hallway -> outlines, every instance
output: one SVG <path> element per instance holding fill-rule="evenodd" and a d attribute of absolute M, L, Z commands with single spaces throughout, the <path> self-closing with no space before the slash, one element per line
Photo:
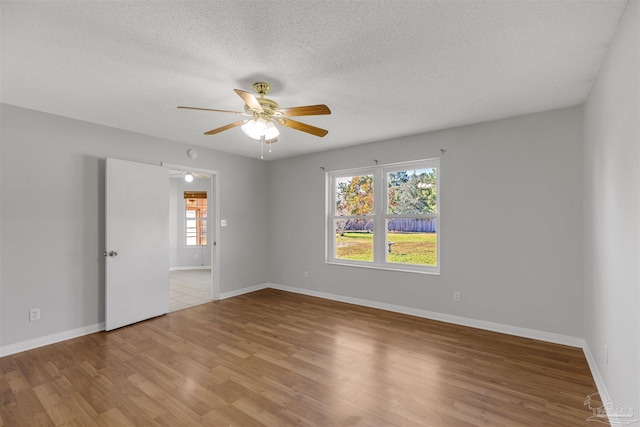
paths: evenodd
<path fill-rule="evenodd" d="M 169 292 L 169 310 L 172 312 L 183 309 L 210 302 L 212 299 L 212 284 L 211 269 L 195 269 L 193 270 L 180 270 L 170 271 L 169 278 L 170 287 Z"/>

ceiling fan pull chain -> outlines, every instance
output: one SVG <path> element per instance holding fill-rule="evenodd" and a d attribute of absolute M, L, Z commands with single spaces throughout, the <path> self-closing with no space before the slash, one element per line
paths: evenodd
<path fill-rule="evenodd" d="M 265 137 L 263 134 L 260 139 L 261 157 L 262 160 L 264 160 L 264 151 Z"/>

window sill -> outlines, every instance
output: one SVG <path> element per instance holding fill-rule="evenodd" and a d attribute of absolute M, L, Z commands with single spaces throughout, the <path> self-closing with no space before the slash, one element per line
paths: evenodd
<path fill-rule="evenodd" d="M 350 267 L 372 269 L 398 272 L 419 274 L 424 275 L 434 275 L 439 276 L 441 272 L 437 271 L 429 271 L 408 269 L 389 267 L 377 265 L 370 265 L 349 263 L 336 261 L 325 261 L 325 264 L 332 265 Z"/>

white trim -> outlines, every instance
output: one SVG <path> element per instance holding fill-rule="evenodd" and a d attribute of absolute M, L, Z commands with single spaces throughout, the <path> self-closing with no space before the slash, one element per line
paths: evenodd
<path fill-rule="evenodd" d="M 200 168 L 177 164 L 174 164 L 165 162 L 161 162 L 161 166 L 170 169 L 174 170 L 178 170 L 186 172 L 192 172 L 201 174 L 205 175 L 210 178 L 213 175 L 217 174 L 219 172 L 209 169 Z"/>
<path fill-rule="evenodd" d="M 0 357 L 2 357 L 30 350 L 60 342 L 105 330 L 105 325 L 102 321 L 101 323 L 61 332 L 46 336 L 36 338 L 0 347 Z M 268 288 L 269 283 L 264 283 L 220 294 L 220 300 Z"/>
<path fill-rule="evenodd" d="M 220 289 L 220 273 L 221 269 L 220 262 L 220 243 L 222 239 L 220 227 L 220 181 L 221 177 L 219 173 L 215 172 L 212 176 L 211 181 L 211 186 L 210 190 L 213 196 L 212 199 L 215 203 L 213 211 L 213 216 L 211 219 L 214 223 L 215 236 L 209 243 L 213 243 L 210 251 L 211 255 L 210 264 L 213 267 L 212 272 L 213 287 L 212 285 L 212 296 L 213 300 L 219 299 Z"/>
<path fill-rule="evenodd" d="M 360 262 L 355 260 L 347 262 L 343 262 L 339 258 L 338 261 L 326 261 L 325 264 L 330 265 L 342 266 L 347 267 L 366 268 L 371 269 L 391 271 L 422 274 L 429 275 L 440 275 L 440 272 L 420 270 L 416 269 L 414 270 L 407 268 L 410 266 L 396 263 L 387 263 L 393 265 L 399 265 L 399 268 L 395 268 L 380 266 L 374 264 L 370 266 L 370 263 L 365 264 L 364 262 Z"/>
<path fill-rule="evenodd" d="M 598 369 L 596 361 L 586 341 L 583 340 L 583 344 L 582 348 L 593 378 L 596 385 L 597 390 L 603 403 L 612 401 L 609 393 L 603 378 Z M 614 426 L 625 425 L 615 418 L 608 414 L 609 420 L 609 425 Z"/>
<path fill-rule="evenodd" d="M 584 340 L 580 338 L 542 331 L 486 321 L 468 318 L 436 312 L 390 304 L 357 298 L 321 292 L 300 288 L 269 283 L 268 287 L 279 290 L 311 296 L 373 308 L 404 314 L 465 326 L 527 338 L 575 347 L 582 348 Z"/>
<path fill-rule="evenodd" d="M 441 161 L 439 157 L 384 165 L 377 165 L 368 167 L 325 172 L 325 263 L 347 266 L 375 268 L 392 271 L 411 272 L 416 272 L 440 275 L 441 255 L 441 243 L 442 239 L 440 219 L 440 191 L 441 187 L 440 182 Z M 434 219 L 436 224 L 437 241 L 436 248 L 437 265 L 428 265 L 395 263 L 387 260 L 387 247 L 389 236 L 387 229 L 388 220 L 397 218 Z M 435 172 L 436 192 L 436 212 L 427 214 L 389 214 L 388 209 L 388 199 L 385 189 L 388 185 L 388 173 L 397 171 L 422 170 L 430 169 Z M 359 220 L 357 219 L 373 220 L 373 236 L 384 236 L 384 240 L 374 239 L 372 243 L 372 260 L 363 261 L 337 258 L 336 247 L 336 221 L 343 220 Z M 338 215 L 336 205 L 336 183 L 338 179 L 356 176 L 371 176 L 373 180 L 373 198 L 374 202 L 373 211 L 368 215 Z"/>
<path fill-rule="evenodd" d="M 220 299 L 220 273 L 221 269 L 220 258 L 220 247 L 222 238 L 220 228 L 220 175 L 219 171 L 208 169 L 190 167 L 190 166 L 161 162 L 162 167 L 170 169 L 195 172 L 208 175 L 210 182 L 210 194 L 214 196 L 207 199 L 214 202 L 213 216 L 209 215 L 209 219 L 213 220 L 215 234 L 211 241 L 215 243 L 211 247 L 210 254 L 211 254 L 210 263 L 212 267 L 212 297 L 214 301 Z"/>
<path fill-rule="evenodd" d="M 105 330 L 104 322 L 100 323 L 49 335 L 4 346 L 0 348 L 0 357 L 2 357 L 41 347 L 79 337 L 101 331 Z"/>
<path fill-rule="evenodd" d="M 219 299 L 221 300 L 257 291 L 269 288 L 271 284 L 267 283 L 260 284 L 251 286 L 231 291 L 221 293 Z"/>
<path fill-rule="evenodd" d="M 595 381 L 598 391 L 603 399 L 610 399 L 607 389 L 588 346 L 584 340 L 580 338 L 497 323 L 402 306 L 300 288 L 271 283 L 263 283 L 219 294 L 221 300 L 269 288 L 299 294 L 389 311 L 434 320 L 527 338 L 575 347 L 582 348 Z M 75 329 L 9 345 L 0 348 L 0 357 L 32 349 L 104 330 L 104 323 L 97 324 Z"/>
<path fill-rule="evenodd" d="M 604 403 L 612 400 L 588 345 L 584 339 L 542 331 L 457 316 L 363 299 L 322 292 L 272 283 L 263 283 L 231 291 L 221 293 L 219 299 L 221 300 L 269 288 L 299 294 L 389 311 L 403 314 L 501 333 L 575 347 L 582 348 L 599 394 Z M 8 345 L 0 348 L 0 357 L 7 356 L 98 332 L 104 331 L 104 322 L 54 334 Z M 614 418 L 609 418 L 610 425 L 615 426 L 622 425 Z M 207 267 L 186 267 L 178 269 L 201 269 Z"/>
<path fill-rule="evenodd" d="M 586 341 L 583 344 L 583 351 L 588 364 L 595 382 L 597 388 L 600 395 L 603 400 L 611 400 L 607 389 L 604 381 L 600 373 L 598 368 L 594 357 Z"/>
<path fill-rule="evenodd" d="M 180 267 L 170 267 L 169 270 L 170 271 L 193 270 L 208 270 L 213 268 L 210 266 L 182 266 Z"/>

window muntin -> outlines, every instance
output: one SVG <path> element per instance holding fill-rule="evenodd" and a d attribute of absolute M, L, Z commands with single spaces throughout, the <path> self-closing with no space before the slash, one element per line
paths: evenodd
<path fill-rule="evenodd" d="M 439 273 L 439 158 L 363 169 L 357 169 L 327 173 L 328 196 L 327 209 L 327 262 L 349 265 L 419 272 Z"/>
<path fill-rule="evenodd" d="M 207 195 L 206 191 L 184 191 L 185 209 L 185 246 L 189 247 L 196 246 L 207 246 Z"/>

